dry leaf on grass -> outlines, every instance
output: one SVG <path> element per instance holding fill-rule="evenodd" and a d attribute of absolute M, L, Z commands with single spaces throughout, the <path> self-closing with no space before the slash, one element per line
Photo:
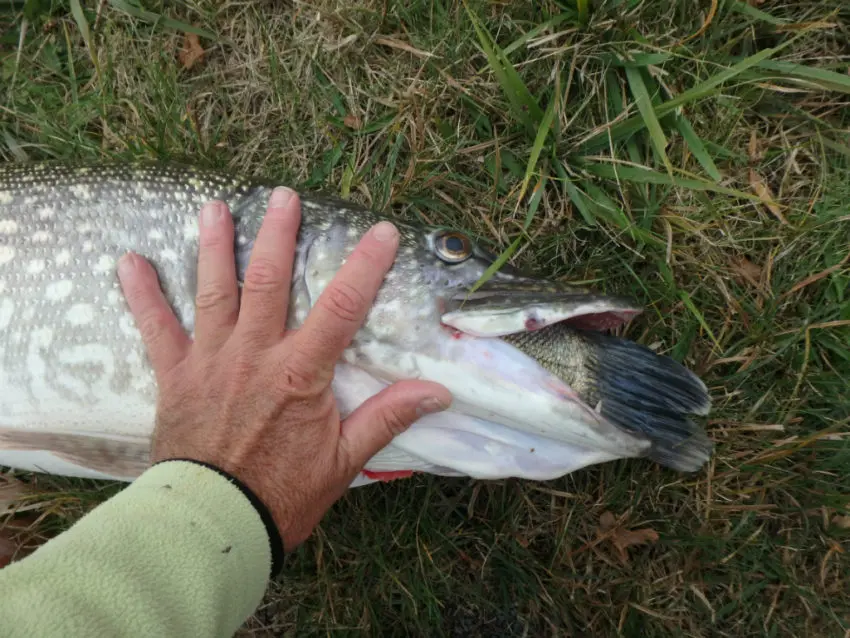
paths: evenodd
<path fill-rule="evenodd" d="M 610 512 L 604 512 L 600 518 L 600 532 L 602 536 L 607 536 L 618 552 L 621 559 L 624 563 L 628 563 L 628 554 L 627 549 L 633 546 L 653 543 L 660 539 L 657 532 L 650 528 L 643 528 L 635 530 L 627 529 L 618 524 L 614 515 Z"/>
<path fill-rule="evenodd" d="M 850 529 L 850 516 L 836 515 L 831 520 L 832 525 L 841 529 Z"/>
<path fill-rule="evenodd" d="M 181 64 L 184 69 L 189 70 L 197 63 L 203 59 L 205 51 L 201 45 L 197 34 L 189 33 L 185 33 L 183 46 L 178 53 L 178 57 Z"/>
<path fill-rule="evenodd" d="M 0 516 L 13 512 L 21 512 L 38 508 L 40 504 L 36 502 L 25 502 L 27 497 L 33 495 L 32 490 L 24 483 L 8 475 L 0 474 Z"/>
<path fill-rule="evenodd" d="M 754 170 L 750 168 L 749 175 L 749 179 L 750 185 L 753 191 L 761 200 L 771 213 L 778 218 L 783 225 L 788 223 L 781 211 L 781 207 L 777 204 L 768 186 L 760 175 Z"/>
<path fill-rule="evenodd" d="M 745 257 L 738 257 L 731 262 L 731 269 L 738 274 L 742 279 L 756 288 L 760 288 L 761 284 L 762 268 L 758 265 L 752 262 Z"/>
<path fill-rule="evenodd" d="M 762 155 L 756 132 L 754 129 L 751 133 L 748 145 L 748 156 L 751 164 L 755 164 L 760 160 Z"/>
<path fill-rule="evenodd" d="M 359 130 L 362 124 L 359 117 L 351 113 L 349 113 L 344 117 L 343 122 L 345 126 L 351 129 L 355 130 Z"/>
<path fill-rule="evenodd" d="M 12 562 L 12 560 L 15 555 L 17 549 L 17 545 L 12 540 L 8 538 L 0 530 L 0 570 Z"/>

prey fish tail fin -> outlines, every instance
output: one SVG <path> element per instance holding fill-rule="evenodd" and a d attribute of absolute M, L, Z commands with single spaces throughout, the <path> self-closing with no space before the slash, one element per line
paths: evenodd
<path fill-rule="evenodd" d="M 697 375 L 670 357 L 660 355 L 634 342 L 597 332 L 581 332 L 582 338 L 592 346 L 592 355 L 585 364 L 596 379 L 596 391 L 600 413 L 607 419 L 621 428 L 641 434 L 649 439 L 652 444 L 647 456 L 662 465 L 679 471 L 690 472 L 699 470 L 709 459 L 714 445 L 702 428 L 691 419 L 690 415 L 707 415 L 711 404 L 707 388 Z"/>
<path fill-rule="evenodd" d="M 584 403 L 611 424 L 650 442 L 646 456 L 662 465 L 681 471 L 698 471 L 712 454 L 713 444 L 700 426 L 691 419 L 692 415 L 706 415 L 710 408 L 710 398 L 706 386 L 693 372 L 669 357 L 657 354 L 642 345 L 601 332 L 598 328 L 584 329 L 566 321 L 539 330 L 502 337 L 531 357 L 570 386 Z"/>

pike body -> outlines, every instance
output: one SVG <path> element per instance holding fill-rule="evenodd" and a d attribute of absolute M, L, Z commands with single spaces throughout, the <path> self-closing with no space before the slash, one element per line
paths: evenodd
<path fill-rule="evenodd" d="M 337 366 L 333 388 L 343 416 L 393 381 L 415 377 L 446 385 L 456 398 L 450 411 L 423 417 L 372 460 L 355 484 L 415 472 L 483 478 L 520 477 L 544 481 L 586 466 L 615 459 L 647 456 L 676 470 L 695 471 L 709 458 L 712 443 L 688 415 L 708 413 L 709 400 L 705 385 L 689 370 L 634 343 L 608 336 L 603 330 L 623 323 L 640 311 L 631 302 L 502 269 L 473 294 L 470 290 L 493 260 L 459 231 L 396 223 L 402 234 L 397 258 L 362 329 Z M 153 263 L 166 296 L 187 332 L 193 331 L 199 209 L 210 199 L 226 200 L 234 217 L 238 276 L 241 282 L 274 182 L 179 166 L 13 164 L 0 166 L 0 465 L 66 475 L 132 480 L 146 468 L 156 405 L 156 386 L 137 330 L 119 288 L 115 262 L 130 249 Z M 302 194 L 302 220 L 294 269 L 288 326 L 297 328 L 364 232 L 383 217 L 346 201 Z"/>

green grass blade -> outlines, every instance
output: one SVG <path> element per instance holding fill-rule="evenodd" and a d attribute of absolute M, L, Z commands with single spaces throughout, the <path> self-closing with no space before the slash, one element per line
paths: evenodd
<path fill-rule="evenodd" d="M 819 137 L 824 146 L 836 152 L 846 156 L 850 158 L 850 147 L 844 144 L 839 143 L 829 138 L 822 136 Z"/>
<path fill-rule="evenodd" d="M 579 20 L 581 24 L 587 24 L 589 17 L 589 0 L 575 0 Z"/>
<path fill-rule="evenodd" d="M 618 179 L 625 181 L 638 183 L 674 186 L 685 189 L 716 192 L 755 201 L 761 201 L 757 196 L 746 192 L 720 186 L 714 183 L 694 178 L 684 178 L 655 171 L 647 168 L 627 165 L 619 165 L 615 167 L 607 163 L 588 163 L 582 166 L 589 174 L 608 179 Z"/>
<path fill-rule="evenodd" d="M 619 77 L 617 73 L 609 70 L 606 76 L 607 92 L 610 105 L 613 110 L 614 117 L 620 116 L 624 109 L 623 99 L 621 93 L 621 86 Z M 626 141 L 626 147 L 630 161 L 640 165 L 643 161 L 643 157 L 639 150 L 638 145 L 634 137 L 629 137 Z"/>
<path fill-rule="evenodd" d="M 597 225 L 596 217 L 586 199 L 586 196 L 576 186 L 564 168 L 561 162 L 555 161 L 554 166 L 555 170 L 568 196 L 584 220 L 589 226 L 593 227 Z"/>
<path fill-rule="evenodd" d="M 517 201 L 521 202 L 527 190 L 528 185 L 535 172 L 541 154 L 555 118 L 558 111 L 559 99 L 559 92 L 556 90 L 536 133 Z M 473 292 L 486 282 L 513 254 L 519 247 L 522 236 L 521 234 L 491 265 L 472 287 Z M 523 227 L 523 234 L 529 228 L 540 202 L 548 177 L 544 174 L 538 182 L 530 200 Z"/>
<path fill-rule="evenodd" d="M 693 302 L 689 294 L 685 290 L 679 289 L 677 292 L 684 305 L 688 308 L 708 335 L 719 351 L 722 350 L 721 346 L 707 322 L 702 314 Z"/>
<path fill-rule="evenodd" d="M 635 224 L 617 202 L 611 198 L 600 188 L 590 180 L 583 181 L 584 189 L 606 221 L 613 226 L 629 234 L 633 241 L 652 244 L 656 246 L 662 246 L 666 243 L 647 230 Z"/>
<path fill-rule="evenodd" d="M 170 29 L 186 33 L 192 33 L 211 40 L 216 41 L 221 40 L 218 36 L 211 32 L 177 20 L 172 19 L 150 11 L 135 6 L 126 0 L 108 0 L 109 4 L 115 9 L 152 24 L 161 24 Z"/>
<path fill-rule="evenodd" d="M 717 182 L 721 181 L 722 177 L 711 156 L 688 120 L 683 116 L 679 116 L 675 118 L 676 126 L 690 150 L 699 163 L 710 177 Z"/>
<path fill-rule="evenodd" d="M 72 15 L 80 30 L 81 35 L 86 46 L 91 54 L 91 36 L 88 22 L 85 16 L 79 0 L 70 0 L 70 7 Z"/>
<path fill-rule="evenodd" d="M 786 24 L 787 20 L 780 18 L 778 18 L 747 3 L 739 0 L 733 0 L 730 7 L 732 10 L 740 13 L 776 26 L 780 26 Z"/>
<path fill-rule="evenodd" d="M 548 179 L 548 175 L 542 175 L 535 188 L 529 201 L 529 205 L 523 225 L 523 233 L 518 236 L 505 251 L 501 253 L 485 271 L 479 279 L 470 289 L 470 293 L 475 292 L 487 281 L 506 263 L 519 247 L 526 232 L 539 206 Z"/>
<path fill-rule="evenodd" d="M 656 52 L 657 53 L 638 53 L 630 55 L 628 59 L 616 54 L 604 54 L 599 57 L 604 61 L 608 63 L 612 66 L 621 67 L 645 67 L 651 65 L 659 65 L 670 60 L 673 56 L 672 54 Z"/>
<path fill-rule="evenodd" d="M 571 181 L 567 180 L 564 185 L 571 200 L 585 221 L 591 226 L 597 226 L 596 213 L 592 210 L 594 207 L 587 196 Z"/>
<path fill-rule="evenodd" d="M 477 16 L 469 8 L 464 0 L 464 5 L 473 25 L 488 62 L 502 89 L 511 104 L 513 112 L 516 118 L 523 123 L 530 135 L 535 133 L 543 117 L 543 113 L 538 104 L 507 57 L 480 23 Z"/>
<path fill-rule="evenodd" d="M 522 201 L 533 174 L 536 169 L 538 161 L 558 111 L 559 93 L 556 91 L 537 130 L 522 184 L 517 200 Z"/>
<path fill-rule="evenodd" d="M 825 90 L 846 93 L 850 93 L 850 76 L 824 69 L 783 61 L 764 60 L 758 64 L 759 68 L 777 72 L 819 87 Z"/>
<path fill-rule="evenodd" d="M 626 67 L 625 71 L 630 88 L 634 96 L 641 116 L 648 131 L 653 149 L 668 170 L 672 174 L 672 166 L 666 152 L 666 148 L 668 143 L 653 107 L 652 100 L 642 76 L 640 69 L 633 67 Z"/>
<path fill-rule="evenodd" d="M 25 162 L 30 161 L 30 158 L 16 138 L 12 136 L 9 132 L 4 130 L 3 132 L 3 136 L 6 146 L 11 154 L 12 154 L 17 162 Z"/>
<path fill-rule="evenodd" d="M 533 28 L 519 38 L 503 49 L 503 54 L 507 56 L 515 51 L 532 39 L 545 31 L 545 30 L 559 25 L 573 16 L 571 11 L 566 10 Z"/>
<path fill-rule="evenodd" d="M 722 71 L 677 96 L 655 107 L 654 111 L 657 117 L 664 117 L 683 105 L 702 99 L 716 93 L 721 85 L 745 71 L 758 65 L 790 44 L 794 40 L 790 40 L 777 47 L 764 50 L 745 59 L 729 68 Z M 646 124 L 644 118 L 639 114 L 612 126 L 609 130 L 601 132 L 580 145 L 580 150 L 584 152 L 595 152 L 608 145 L 609 137 L 617 141 L 629 136 L 644 128 Z"/>

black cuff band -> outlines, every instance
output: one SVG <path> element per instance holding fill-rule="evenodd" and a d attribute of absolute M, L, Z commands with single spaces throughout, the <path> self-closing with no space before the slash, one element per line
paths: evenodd
<path fill-rule="evenodd" d="M 200 465 L 216 472 L 228 480 L 242 492 L 255 508 L 265 527 L 270 541 L 272 564 L 270 578 L 275 579 L 281 571 L 284 557 L 284 548 L 281 536 L 272 516 L 265 504 L 245 485 L 235 477 L 215 466 L 208 463 L 189 458 L 171 458 L 155 463 L 155 465 L 172 461 L 183 461 Z"/>

